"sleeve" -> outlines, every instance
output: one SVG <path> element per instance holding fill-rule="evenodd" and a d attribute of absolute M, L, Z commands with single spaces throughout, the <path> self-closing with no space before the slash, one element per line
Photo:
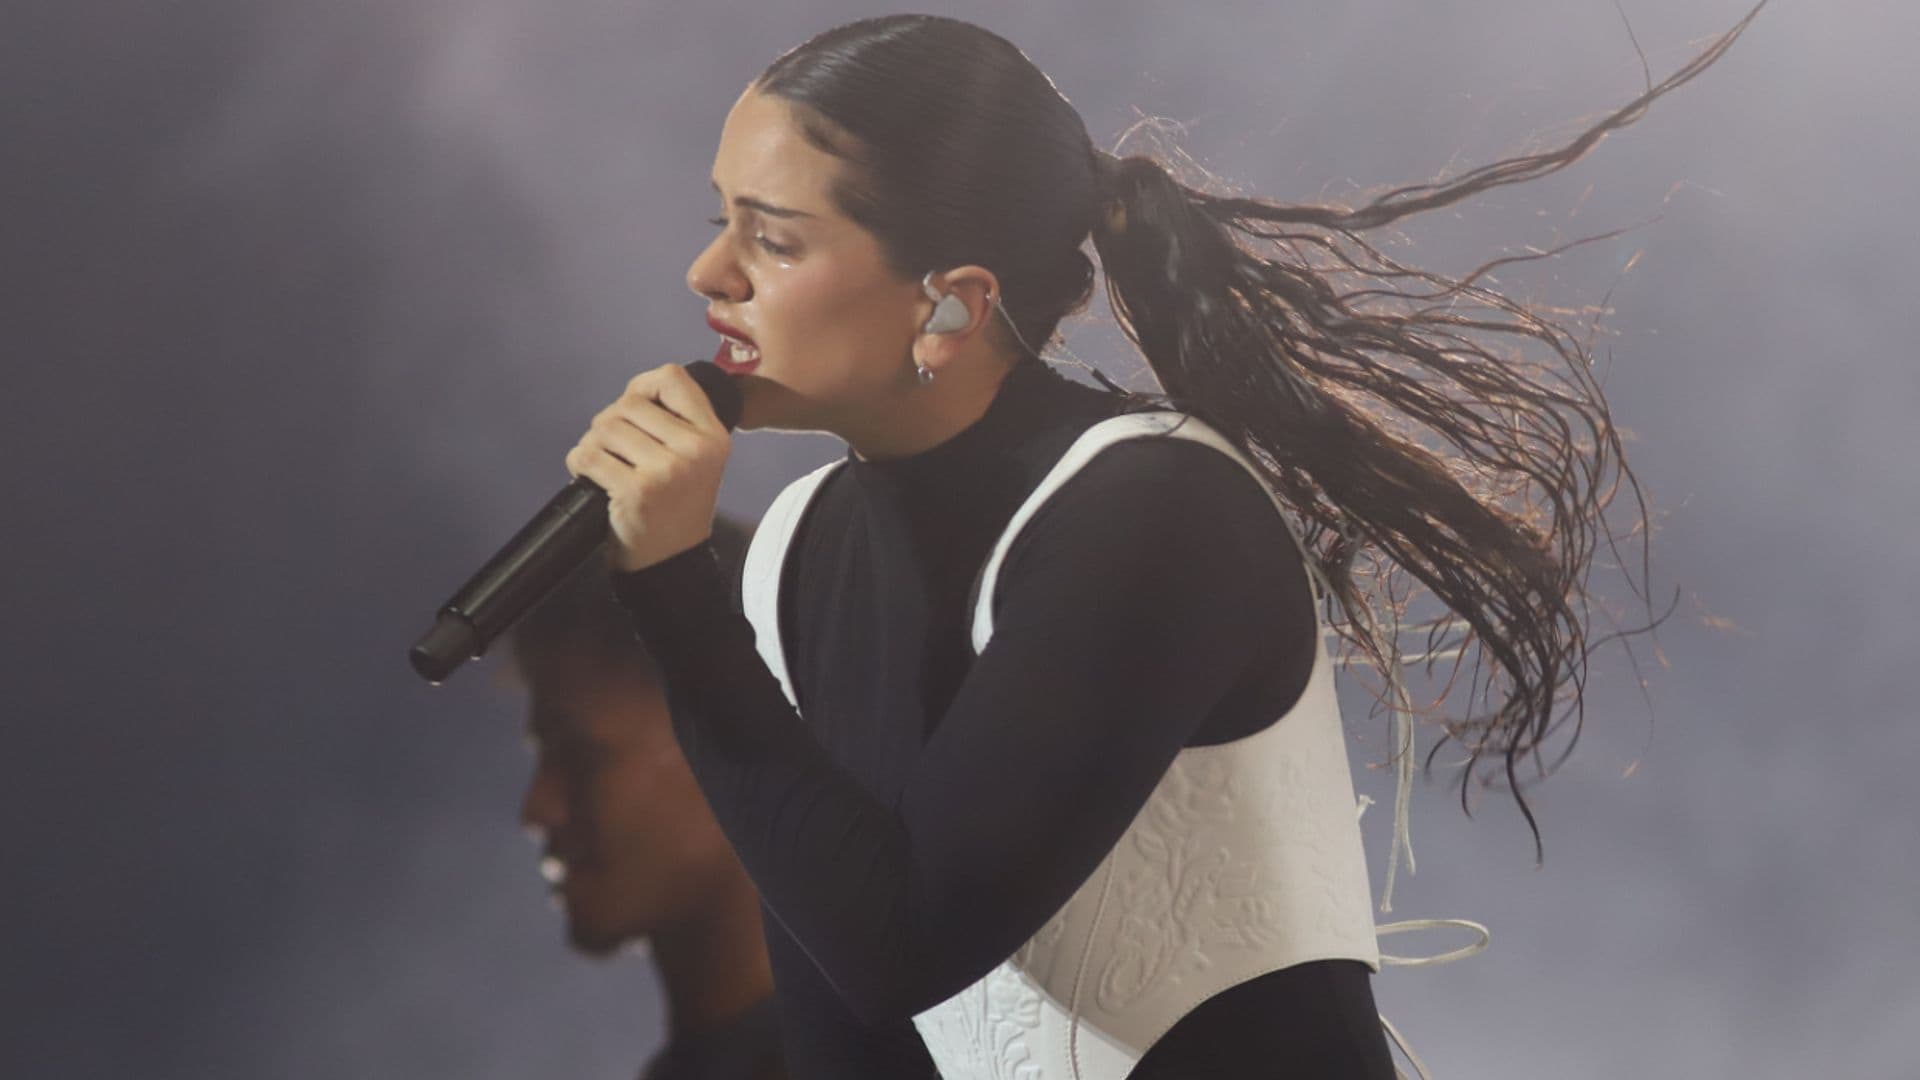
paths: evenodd
<path fill-rule="evenodd" d="M 796 1078 L 886 1078 L 890 1080 L 941 1080 L 919 1032 L 908 1017 L 896 1017 L 872 1025 L 855 1016 L 809 956 L 767 910 L 764 919 L 769 957 L 780 1001 L 782 1036 L 790 1074 Z"/>
<path fill-rule="evenodd" d="M 1109 448 L 1074 477 L 1029 524 L 1002 572 L 993 640 L 977 659 L 922 754 L 897 808 L 884 805 L 841 771 L 810 735 L 755 652 L 750 624 L 729 611 L 714 560 L 697 550 L 617 580 L 617 588 L 666 677 L 676 733 L 715 813 L 775 916 L 859 1018 L 870 1024 L 910 1016 L 961 990 L 1015 950 L 1061 906 L 1122 834 L 1171 762 L 1225 696 L 1284 651 L 1313 646 L 1312 604 L 1297 549 L 1256 479 L 1218 452 L 1183 440 L 1137 439 Z"/>

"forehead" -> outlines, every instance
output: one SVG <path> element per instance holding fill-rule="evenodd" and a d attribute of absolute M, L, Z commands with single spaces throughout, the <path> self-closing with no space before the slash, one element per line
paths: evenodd
<path fill-rule="evenodd" d="M 713 180 L 727 198 L 749 197 L 823 216 L 831 213 L 830 189 L 840 175 L 843 163 L 807 140 L 798 108 L 784 100 L 750 88 L 732 107 L 723 126 L 713 168 Z"/>

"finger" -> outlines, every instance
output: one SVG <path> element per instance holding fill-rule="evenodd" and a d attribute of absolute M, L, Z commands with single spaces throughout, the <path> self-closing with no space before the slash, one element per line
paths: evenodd
<path fill-rule="evenodd" d="M 631 481 L 634 470 L 632 465 L 600 447 L 584 441 L 567 454 L 566 466 L 572 475 L 589 479 L 606 491 L 612 492 L 621 488 Z"/>
<path fill-rule="evenodd" d="M 630 408 L 610 412 L 595 422 L 591 435 L 600 446 L 636 466 L 656 456 L 680 457 L 678 449 L 642 423 L 660 427 L 681 424 L 676 418 L 655 416 L 641 418 L 643 422 L 635 424 Z M 668 438 L 687 440 L 691 435 L 683 430 L 669 432 Z M 664 412 L 655 407 L 654 413 Z"/>
<path fill-rule="evenodd" d="M 686 457 L 697 456 L 706 437 L 697 428 L 656 401 L 632 394 L 622 400 L 612 419 L 617 427 L 641 432 L 679 456 Z"/>
<path fill-rule="evenodd" d="M 682 365 L 669 365 L 646 373 L 636 378 L 635 384 L 644 380 L 645 395 L 658 402 L 668 411 L 697 431 L 709 434 L 724 433 L 725 428 L 720 422 L 706 393 Z"/>

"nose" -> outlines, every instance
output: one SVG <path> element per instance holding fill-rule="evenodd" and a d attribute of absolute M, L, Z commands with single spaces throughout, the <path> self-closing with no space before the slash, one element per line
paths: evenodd
<path fill-rule="evenodd" d="M 520 822 L 528 831 L 552 832 L 565 824 L 567 801 L 563 782 L 558 770 L 542 762 L 537 765 L 528 782 L 520 809 Z"/>
<path fill-rule="evenodd" d="M 728 234 L 721 232 L 695 258 L 687 270 L 686 283 L 691 290 L 709 300 L 744 301 L 750 294 L 750 287 L 733 256 Z"/>

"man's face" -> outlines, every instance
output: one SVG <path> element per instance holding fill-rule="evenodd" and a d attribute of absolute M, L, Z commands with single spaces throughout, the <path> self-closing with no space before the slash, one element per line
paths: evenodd
<path fill-rule="evenodd" d="M 522 658 L 519 671 L 530 693 L 530 736 L 537 758 L 522 804 L 522 822 L 543 840 L 543 870 L 565 910 L 571 942 L 583 952 L 600 956 L 697 914 L 704 898 L 738 866 L 695 782 L 671 732 L 664 695 L 642 668 L 571 657 Z"/>

